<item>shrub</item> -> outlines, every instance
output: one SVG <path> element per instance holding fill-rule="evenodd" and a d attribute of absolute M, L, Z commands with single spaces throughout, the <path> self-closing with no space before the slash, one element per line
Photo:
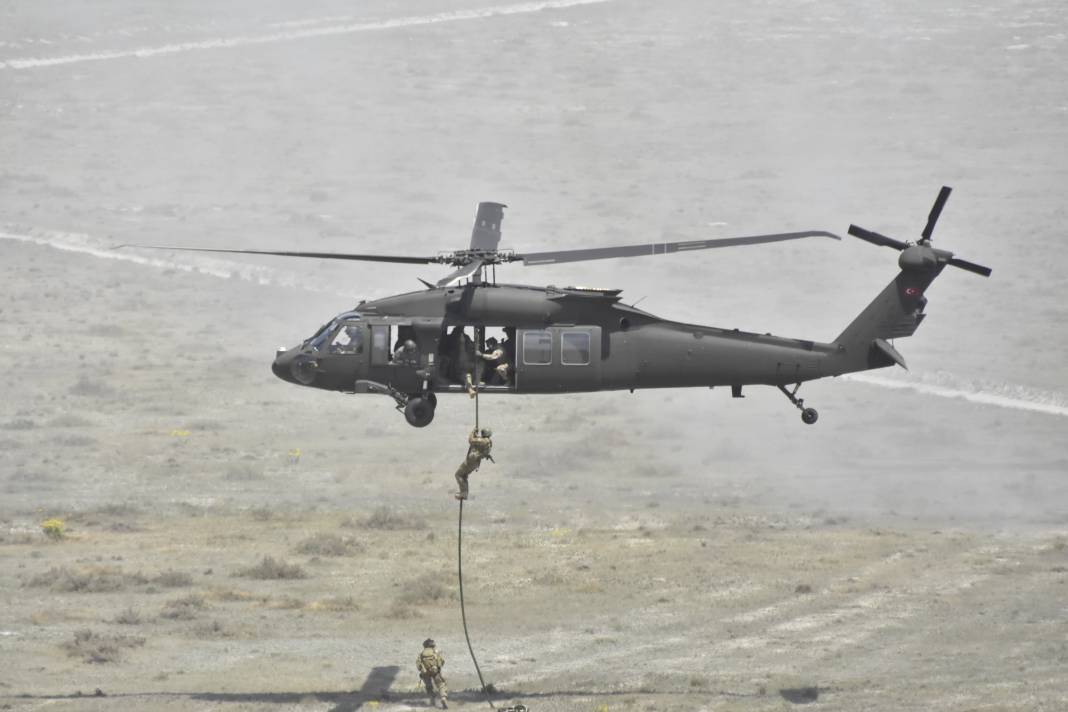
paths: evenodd
<path fill-rule="evenodd" d="M 97 664 L 115 662 L 119 660 L 123 649 L 143 646 L 146 638 L 130 636 L 113 636 L 101 635 L 87 629 L 75 631 L 74 640 L 66 642 L 62 646 L 71 657 L 81 657 L 84 662 Z"/>
<path fill-rule="evenodd" d="M 442 574 L 427 573 L 407 583 L 397 599 L 400 604 L 415 605 L 423 605 L 437 602 L 443 599 L 452 598 L 454 594 L 441 583 Z"/>
<path fill-rule="evenodd" d="M 151 583 L 164 587 L 173 588 L 190 586 L 193 582 L 193 578 L 189 573 L 172 570 L 168 570 L 159 574 L 151 579 Z"/>
<path fill-rule="evenodd" d="M 176 599 L 167 602 L 160 613 L 161 617 L 173 620 L 190 620 L 196 617 L 200 611 L 204 609 L 206 605 L 204 596 L 197 594 L 191 594 L 186 596 Z"/>
<path fill-rule="evenodd" d="M 298 553 L 311 556 L 330 556 L 334 557 L 351 556 L 361 552 L 365 549 L 362 544 L 350 537 L 343 537 L 330 533 L 319 533 L 300 542 L 295 548 Z"/>
<path fill-rule="evenodd" d="M 52 518 L 45 520 L 42 524 L 42 530 L 47 537 L 55 542 L 66 538 L 66 526 L 64 521 L 58 518 Z"/>
<path fill-rule="evenodd" d="M 287 563 L 281 560 L 277 560 L 270 556 L 264 556 L 260 562 L 253 566 L 239 571 L 237 575 L 251 578 L 265 580 L 288 579 L 301 579 L 306 578 L 306 573 L 299 565 Z"/>
<path fill-rule="evenodd" d="M 413 515 L 400 513 L 387 506 L 380 506 L 372 514 L 362 521 L 362 526 L 369 529 L 388 530 L 417 529 L 427 529 L 427 523 L 421 518 Z"/>
<path fill-rule="evenodd" d="M 345 597 L 330 597 L 314 602 L 307 607 L 311 610 L 316 611 L 339 612 L 360 610 L 360 604 L 351 596 Z"/>
<path fill-rule="evenodd" d="M 76 571 L 63 567 L 53 567 L 48 571 L 31 578 L 28 584 L 31 587 L 46 587 L 55 592 L 70 593 L 89 593 L 112 592 L 123 590 L 129 585 L 141 585 L 147 583 L 147 579 L 139 573 L 129 574 L 116 567 L 98 567 Z"/>
<path fill-rule="evenodd" d="M 113 620 L 114 623 L 124 625 L 140 625 L 143 621 L 140 612 L 132 607 L 128 607 L 120 612 Z"/>
<path fill-rule="evenodd" d="M 194 625 L 191 631 L 195 637 L 205 639 L 228 638 L 235 637 L 235 632 L 216 619 L 215 620 Z"/>

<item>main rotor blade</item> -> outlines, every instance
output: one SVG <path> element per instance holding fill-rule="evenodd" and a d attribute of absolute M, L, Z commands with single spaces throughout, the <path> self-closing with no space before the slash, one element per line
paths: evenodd
<path fill-rule="evenodd" d="M 842 239 L 833 233 L 822 231 L 807 231 L 801 232 L 750 236 L 682 242 L 650 243 L 634 245 L 532 253 L 515 256 L 527 266 L 615 258 L 657 255 L 698 250 L 777 242 L 819 236 Z"/>
<path fill-rule="evenodd" d="M 299 251 L 269 251 L 211 248 L 198 248 L 129 244 L 120 245 L 115 248 L 132 247 L 148 249 L 188 251 L 215 253 L 244 254 L 327 259 L 365 261 L 410 264 L 430 264 L 438 262 L 439 258 L 407 256 L 309 252 Z"/>
<path fill-rule="evenodd" d="M 436 283 L 438 287 L 444 287 L 460 279 L 470 276 L 479 270 L 483 264 L 482 260 L 476 258 L 461 267 L 440 280 Z"/>
<path fill-rule="evenodd" d="M 980 275 L 988 278 L 992 274 L 992 269 L 984 266 L 954 257 L 954 258 L 949 259 L 947 263 L 960 268 Z"/>
<path fill-rule="evenodd" d="M 947 186 L 943 186 L 940 191 L 938 196 L 930 211 L 927 223 L 922 234 L 923 239 L 930 240 L 936 223 L 949 196 L 952 189 Z"/>
<path fill-rule="evenodd" d="M 905 249 L 908 245 L 904 242 L 886 236 L 851 224 L 848 229 L 849 234 L 877 245 L 891 247 L 900 251 Z"/>

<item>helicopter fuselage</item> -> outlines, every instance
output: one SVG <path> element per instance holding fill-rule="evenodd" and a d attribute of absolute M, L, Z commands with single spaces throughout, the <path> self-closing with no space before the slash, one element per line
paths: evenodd
<path fill-rule="evenodd" d="M 670 321 L 621 303 L 618 290 L 471 283 L 393 296 L 359 304 L 354 311 L 341 314 L 297 348 L 279 351 L 273 369 L 281 379 L 315 387 L 346 392 L 391 392 L 396 396 L 416 397 L 424 394 L 466 391 L 464 372 L 473 372 L 476 385 L 481 363 L 473 351 L 486 327 L 503 327 L 511 337 L 510 359 L 513 371 L 507 384 L 481 386 L 482 393 L 554 393 L 630 389 L 791 384 L 831 375 L 821 368 L 825 355 L 836 351 L 836 345 Z M 475 338 L 466 339 L 454 331 L 466 328 Z"/>

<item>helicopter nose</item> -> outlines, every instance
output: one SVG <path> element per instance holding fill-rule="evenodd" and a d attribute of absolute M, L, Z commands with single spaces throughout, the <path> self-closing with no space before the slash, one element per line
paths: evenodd
<path fill-rule="evenodd" d="M 279 378 L 288 382 L 294 382 L 291 372 L 291 368 L 292 362 L 297 352 L 297 349 L 288 350 L 283 347 L 279 347 L 271 367 L 274 374 Z"/>

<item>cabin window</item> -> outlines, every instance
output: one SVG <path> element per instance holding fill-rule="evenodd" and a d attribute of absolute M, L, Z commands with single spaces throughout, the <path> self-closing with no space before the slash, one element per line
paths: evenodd
<path fill-rule="evenodd" d="M 532 331 L 523 333 L 523 365 L 547 365 L 551 364 L 552 344 L 552 334 L 548 331 Z"/>
<path fill-rule="evenodd" d="M 590 333 L 582 331 L 570 331 L 561 333 L 561 364 L 566 365 L 588 365 L 590 361 Z"/>

